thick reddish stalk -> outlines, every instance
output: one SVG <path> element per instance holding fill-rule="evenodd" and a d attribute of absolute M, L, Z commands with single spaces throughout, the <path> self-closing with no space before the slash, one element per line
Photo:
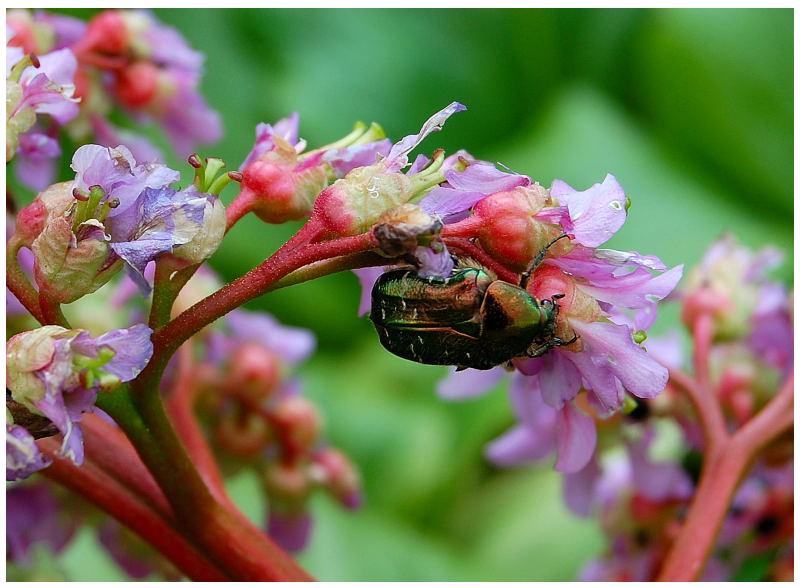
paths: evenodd
<path fill-rule="evenodd" d="M 370 234 L 364 234 L 311 244 L 291 240 L 274 255 L 257 267 L 186 310 L 163 328 L 154 334 L 154 359 L 145 371 L 163 368 L 174 351 L 193 334 L 222 316 L 267 291 L 272 284 L 291 272 L 305 266 L 318 261 L 368 250 L 375 247 Z"/>
<path fill-rule="evenodd" d="M 6 283 L 8 288 L 32 316 L 42 325 L 47 324 L 39 306 L 38 293 L 32 285 L 20 266 L 17 257 L 20 248 L 19 244 L 13 236 L 7 243 L 6 269 L 7 267 Z"/>
<path fill-rule="evenodd" d="M 501 264 L 494 259 L 482 249 L 469 240 L 461 238 L 446 238 L 445 241 L 448 247 L 456 252 L 464 254 L 470 257 L 496 274 L 499 279 L 514 284 L 518 283 L 520 279 L 519 275 Z"/>
<path fill-rule="evenodd" d="M 237 509 L 226 493 L 223 478 L 213 454 L 206 440 L 202 430 L 194 415 L 194 408 L 196 384 L 193 377 L 193 370 L 191 348 L 191 343 L 187 342 L 178 351 L 179 364 L 175 385 L 167 400 L 167 407 L 172 423 L 185 446 L 187 451 L 198 471 L 214 497 L 221 503 L 231 509 Z"/>
<path fill-rule="evenodd" d="M 703 433 L 707 452 L 712 452 L 725 443 L 728 436 L 726 424 L 720 407 L 712 392 L 702 389 L 699 384 L 686 373 L 676 368 L 670 368 L 670 382 L 685 392 L 689 399 L 699 420 L 701 429 Z"/>
<path fill-rule="evenodd" d="M 242 189 L 237 197 L 233 199 L 229 205 L 225 208 L 227 222 L 226 223 L 226 232 L 231 230 L 232 227 L 242 218 L 251 211 L 254 199 L 252 193 L 246 189 Z"/>
<path fill-rule="evenodd" d="M 146 501 L 155 510 L 168 517 L 174 516 L 172 509 L 158 485 L 140 459 L 131 443 L 120 429 L 106 422 L 96 415 L 90 413 L 83 416 L 81 424 L 84 435 L 84 445 L 88 458 L 106 473 L 114 478 L 124 486 Z"/>
<path fill-rule="evenodd" d="M 659 577 L 660 581 L 690 581 L 698 579 L 713 548 L 718 534 L 729 508 L 737 487 L 751 465 L 764 448 L 791 428 L 793 421 L 793 374 L 788 379 L 779 392 L 761 411 L 723 444 L 705 453 L 705 462 L 699 486 L 692 501 L 687 517 L 666 560 Z"/>
<path fill-rule="evenodd" d="M 210 562 L 163 518 L 136 498 L 127 488 L 110 477 L 88 460 L 79 468 L 67 460 L 57 456 L 59 444 L 52 438 L 39 441 L 41 451 L 53 459 L 53 463 L 42 472 L 45 476 L 66 487 L 103 510 L 128 527 L 149 543 L 191 579 L 201 581 L 221 581 L 230 579 Z"/>

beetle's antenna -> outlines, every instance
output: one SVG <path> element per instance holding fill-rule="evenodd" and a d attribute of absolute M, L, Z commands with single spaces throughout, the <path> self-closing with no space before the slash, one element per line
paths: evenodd
<path fill-rule="evenodd" d="M 536 256 L 528 268 L 521 275 L 519 284 L 521 288 L 525 289 L 527 286 L 531 276 L 534 271 L 543 261 L 550 247 L 551 247 L 560 240 L 564 238 L 569 238 L 568 233 L 563 233 L 549 242 Z"/>

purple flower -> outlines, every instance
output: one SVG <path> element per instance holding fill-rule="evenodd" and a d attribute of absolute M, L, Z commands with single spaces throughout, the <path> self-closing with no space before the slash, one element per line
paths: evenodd
<path fill-rule="evenodd" d="M 58 553 L 67 545 L 77 529 L 76 513 L 67 516 L 49 486 L 43 483 L 14 484 L 6 489 L 6 525 L 7 553 L 10 560 L 22 565 L 31 565 L 34 548 L 46 544 L 52 553 Z"/>
<path fill-rule="evenodd" d="M 41 191 L 54 182 L 57 160 L 61 154 L 61 150 L 57 140 L 53 137 L 44 133 L 30 131 L 19 136 L 19 145 L 16 157 L 15 170 L 17 176 L 21 183 L 37 191 Z"/>
<path fill-rule="evenodd" d="M 161 22 L 148 10 L 127 10 L 122 12 L 122 16 L 134 36 L 132 47 L 138 57 L 148 59 L 161 66 L 180 69 L 197 75 L 201 74 L 205 55 L 192 49 L 180 33 L 175 29 Z"/>
<path fill-rule="evenodd" d="M 37 10 L 34 15 L 34 20 L 38 23 L 42 23 L 48 26 L 51 30 L 54 36 L 54 44 L 53 49 L 61 49 L 70 47 L 75 44 L 84 36 L 88 24 L 83 20 L 76 18 L 50 12 L 43 10 Z"/>
<path fill-rule="evenodd" d="M 567 208 L 567 226 L 564 227 L 575 242 L 588 247 L 596 247 L 608 241 L 625 222 L 627 211 L 625 193 L 615 177 L 608 174 L 601 184 L 595 184 L 583 192 L 577 191 L 561 180 L 555 180 L 551 188 L 551 195 Z"/>
<path fill-rule="evenodd" d="M 126 145 L 134 159 L 139 162 L 149 163 L 160 162 L 164 160 L 160 150 L 156 147 L 146 138 L 135 133 L 115 126 L 101 116 L 95 115 L 91 117 L 91 122 L 95 140 L 99 145 L 110 148 L 120 145 Z"/>
<path fill-rule="evenodd" d="M 424 123 L 419 133 L 412 135 L 408 135 L 393 145 L 385 159 L 381 162 L 387 171 L 392 171 L 396 172 L 401 170 L 407 166 L 409 162 L 408 157 L 409 153 L 413 150 L 429 135 L 434 132 L 440 131 L 449 117 L 458 112 L 465 111 L 467 107 L 458 102 L 454 102 L 432 116 Z"/>
<path fill-rule="evenodd" d="M 72 52 L 67 49 L 61 49 L 39 57 L 39 67 L 29 66 L 22 71 L 19 80 L 19 85 L 21 89 L 21 99 L 14 105 L 7 117 L 12 118 L 29 107 L 38 114 L 47 114 L 62 126 L 78 115 L 77 100 L 73 98 L 74 90 L 74 78 L 77 67 L 77 62 Z"/>
<path fill-rule="evenodd" d="M 46 457 L 42 455 L 35 443 L 33 436 L 25 428 L 7 422 L 6 465 L 7 481 L 14 481 L 24 479 L 36 472 L 50 465 L 51 461 Z"/>
<path fill-rule="evenodd" d="M 60 454 L 79 464 L 83 461 L 82 435 L 79 424 L 82 413 L 92 408 L 97 392 L 135 378 L 152 356 L 151 329 L 144 325 L 136 325 L 128 329 L 113 330 L 94 339 L 84 330 L 69 330 L 56 326 L 48 326 L 16 335 L 7 342 L 7 384 L 14 400 L 35 413 L 49 418 L 64 436 Z"/>
<path fill-rule="evenodd" d="M 446 223 L 463 219 L 463 213 L 471 208 L 485 197 L 495 193 L 502 192 L 521 186 L 528 186 L 532 183 L 528 176 L 500 171 L 490 162 L 473 160 L 467 153 L 457 154 L 459 158 L 468 164 L 464 170 L 456 169 L 452 163 L 456 160 L 451 160 L 450 168 L 445 173 L 445 183 L 432 189 L 420 200 L 420 206 L 427 212 L 440 218 Z"/>
<path fill-rule="evenodd" d="M 554 266 L 574 277 L 577 288 L 605 305 L 606 312 L 616 320 L 628 324 L 636 330 L 644 330 L 651 327 L 657 317 L 657 303 L 665 298 L 675 289 L 683 274 L 683 264 L 667 270 L 665 266 L 656 256 L 643 256 L 635 252 L 624 252 L 600 249 L 594 250 L 579 246 L 564 256 L 548 258 L 546 263 Z M 633 320 L 626 319 L 626 311 L 633 311 Z"/>
<path fill-rule="evenodd" d="M 596 446 L 596 430 L 593 420 L 571 404 L 566 404 L 558 410 L 543 402 L 539 379 L 516 373 L 511 380 L 510 397 L 519 424 L 487 447 L 487 455 L 491 461 L 502 466 L 511 466 L 538 461 L 556 453 L 556 470 L 566 473 L 579 472 L 588 464 Z"/>
<path fill-rule="evenodd" d="M 363 316 L 369 313 L 371 306 L 371 296 L 374 285 L 378 279 L 386 270 L 382 267 L 368 267 L 352 270 L 359 280 L 361 290 L 361 294 L 358 312 L 358 316 Z"/>
<path fill-rule="evenodd" d="M 275 353 L 291 366 L 306 360 L 315 349 L 316 343 L 313 334 L 307 330 L 283 325 L 267 313 L 259 312 L 252 312 L 239 309 L 228 314 L 225 319 L 230 331 L 229 336 L 215 333 L 211 343 L 211 361 L 221 361 L 226 357 L 239 345 L 246 342 L 258 344 Z"/>
<path fill-rule="evenodd" d="M 307 544 L 310 538 L 313 522 L 310 514 L 304 511 L 298 512 L 284 512 L 274 509 L 270 509 L 267 525 L 267 534 L 286 550 L 294 553 L 302 550 Z"/>
<path fill-rule="evenodd" d="M 76 150 L 70 167 L 77 173 L 73 187 L 87 192 L 91 186 L 99 186 L 104 190 L 106 199 L 118 199 L 120 204 L 109 212 L 110 218 L 123 214 L 134 203 L 146 188 L 161 188 L 178 181 L 181 174 L 163 165 L 150 163 L 138 165 L 129 149 L 121 145 L 114 148 L 103 147 L 99 145 L 85 145 Z"/>
<path fill-rule="evenodd" d="M 131 271 L 130 275 L 145 293 L 149 292 L 150 286 L 144 276 L 144 270 L 148 263 L 164 253 L 177 252 L 178 248 L 191 242 L 205 226 L 206 207 L 209 202 L 218 200 L 215 196 L 202 193 L 191 186 L 180 192 L 168 187 L 156 188 L 147 187 L 123 213 L 109 218 L 105 224 L 110 240 L 110 247 L 126 264 Z"/>
<path fill-rule="evenodd" d="M 166 133 L 174 149 L 181 157 L 185 157 L 192 153 L 198 144 L 212 144 L 218 141 L 222 135 L 222 126 L 220 117 L 218 112 L 210 108 L 197 89 L 198 79 L 194 74 L 189 74 L 176 70 L 172 70 L 172 77 L 175 88 L 174 93 L 164 106 L 163 114 L 158 116 L 158 121 Z"/>

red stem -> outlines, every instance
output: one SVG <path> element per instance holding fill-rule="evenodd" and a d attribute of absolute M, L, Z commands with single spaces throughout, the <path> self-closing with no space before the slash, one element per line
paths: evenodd
<path fill-rule="evenodd" d="M 793 375 L 791 375 L 776 396 L 753 418 L 723 444 L 705 454 L 705 463 L 699 486 L 692 501 L 687 517 L 667 557 L 659 577 L 660 581 L 690 581 L 698 579 L 713 548 L 718 534 L 738 485 L 755 459 L 764 448 L 792 427 L 793 419 Z"/>
<path fill-rule="evenodd" d="M 147 506 L 143 504 L 123 485 L 117 482 L 89 461 L 78 467 L 68 460 L 58 457 L 59 444 L 54 438 L 39 440 L 38 445 L 44 454 L 52 458 L 53 463 L 42 472 L 47 477 L 71 490 L 83 498 L 91 502 L 128 527 L 149 543 L 191 579 L 199 581 L 222 581 L 230 579 L 210 562 L 164 519 Z"/>
<path fill-rule="evenodd" d="M 475 215 L 471 215 L 461 221 L 444 226 L 441 233 L 442 237 L 446 239 L 454 237 L 468 238 L 477 236 L 479 230 L 485 223 L 483 219 Z"/>
<path fill-rule="evenodd" d="M 721 408 L 711 392 L 702 389 L 696 381 L 684 372 L 676 368 L 670 368 L 670 382 L 684 391 L 687 395 L 698 417 L 706 445 L 706 453 L 712 452 L 725 443 L 728 437 L 727 429 Z"/>
<path fill-rule="evenodd" d="M 18 261 L 17 257 L 20 247 L 14 236 L 7 243 L 6 266 L 6 283 L 7 287 L 27 310 L 40 324 L 45 325 L 45 319 L 41 311 L 39 304 L 38 294 L 21 268 Z"/>
<path fill-rule="evenodd" d="M 88 412 L 81 420 L 81 425 L 84 435 L 84 446 L 88 457 L 105 472 L 144 500 L 153 508 L 166 517 L 173 517 L 173 511 L 161 490 L 141 460 L 125 434 L 118 428 L 95 415 Z"/>
<path fill-rule="evenodd" d="M 274 283 L 292 271 L 318 261 L 372 249 L 376 247 L 369 233 L 317 243 L 309 243 L 321 233 L 310 221 L 297 234 L 271 257 L 255 268 L 183 312 L 153 336 L 154 358 L 143 373 L 162 369 L 174 351 L 193 334 L 232 310 L 261 295 Z"/>
<path fill-rule="evenodd" d="M 254 200 L 253 193 L 248 190 L 243 188 L 237 196 L 225 209 L 227 221 L 226 228 L 226 232 L 230 230 L 238 221 L 251 211 Z"/>
<path fill-rule="evenodd" d="M 519 282 L 520 276 L 495 260 L 487 253 L 468 239 L 458 238 L 445 238 L 445 242 L 449 248 L 473 258 L 477 262 L 489 269 L 496 274 L 499 279 L 514 284 Z"/>
<path fill-rule="evenodd" d="M 189 455 L 204 481 L 215 498 L 230 509 L 235 510 L 236 506 L 230 499 L 226 492 L 223 478 L 213 454 L 194 415 L 194 406 L 196 386 L 193 375 L 191 343 L 187 342 L 178 351 L 179 358 L 178 371 L 175 385 L 167 400 L 167 407 L 173 426 L 183 442 Z"/>

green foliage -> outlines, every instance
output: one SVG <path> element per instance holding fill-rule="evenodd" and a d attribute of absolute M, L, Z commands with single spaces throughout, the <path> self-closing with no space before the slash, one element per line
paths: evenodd
<path fill-rule="evenodd" d="M 177 26 L 208 58 L 203 92 L 225 120 L 225 139 L 204 154 L 223 157 L 236 168 L 251 147 L 256 122 L 271 122 L 295 109 L 302 113 L 301 135 L 313 145 L 338 138 L 358 119 L 379 121 L 393 138 L 415 131 L 427 116 L 456 98 L 469 106 L 422 147 L 467 148 L 477 156 L 501 162 L 548 185 L 556 176 L 582 189 L 613 172 L 633 199 L 629 221 L 611 246 L 661 255 L 668 264 L 695 263 L 709 243 L 723 231 L 732 231 L 751 247 L 772 243 L 790 253 L 792 164 L 792 11 L 783 10 L 163 10 L 157 16 Z M 332 442 L 352 455 L 363 471 L 368 505 L 359 513 L 343 513 L 324 497 L 315 500 L 316 535 L 302 561 L 318 578 L 336 580 L 566 580 L 574 578 L 581 565 L 604 548 L 595 522 L 576 519 L 561 506 L 559 477 L 549 468 L 497 471 L 482 459 L 482 446 L 513 422 L 504 393 L 461 404 L 446 404 L 434 395 L 435 383 L 446 370 L 411 364 L 385 353 L 366 319 L 356 317 L 359 289 L 354 275 L 329 277 L 255 300 L 250 306 L 268 310 L 287 323 L 313 328 L 320 340 L 319 354 L 301 371 L 309 394 L 322 405 Z M 250 217 L 235 228 L 211 263 L 228 280 L 242 274 L 283 243 L 298 225 L 268 226 Z M 262 518 L 256 481 L 234 480 L 234 493 L 256 519 Z M 81 546 L 72 548 L 66 558 L 73 579 L 89 579 L 94 557 Z M 656 330 L 675 324 L 675 313 L 666 312 Z"/>

